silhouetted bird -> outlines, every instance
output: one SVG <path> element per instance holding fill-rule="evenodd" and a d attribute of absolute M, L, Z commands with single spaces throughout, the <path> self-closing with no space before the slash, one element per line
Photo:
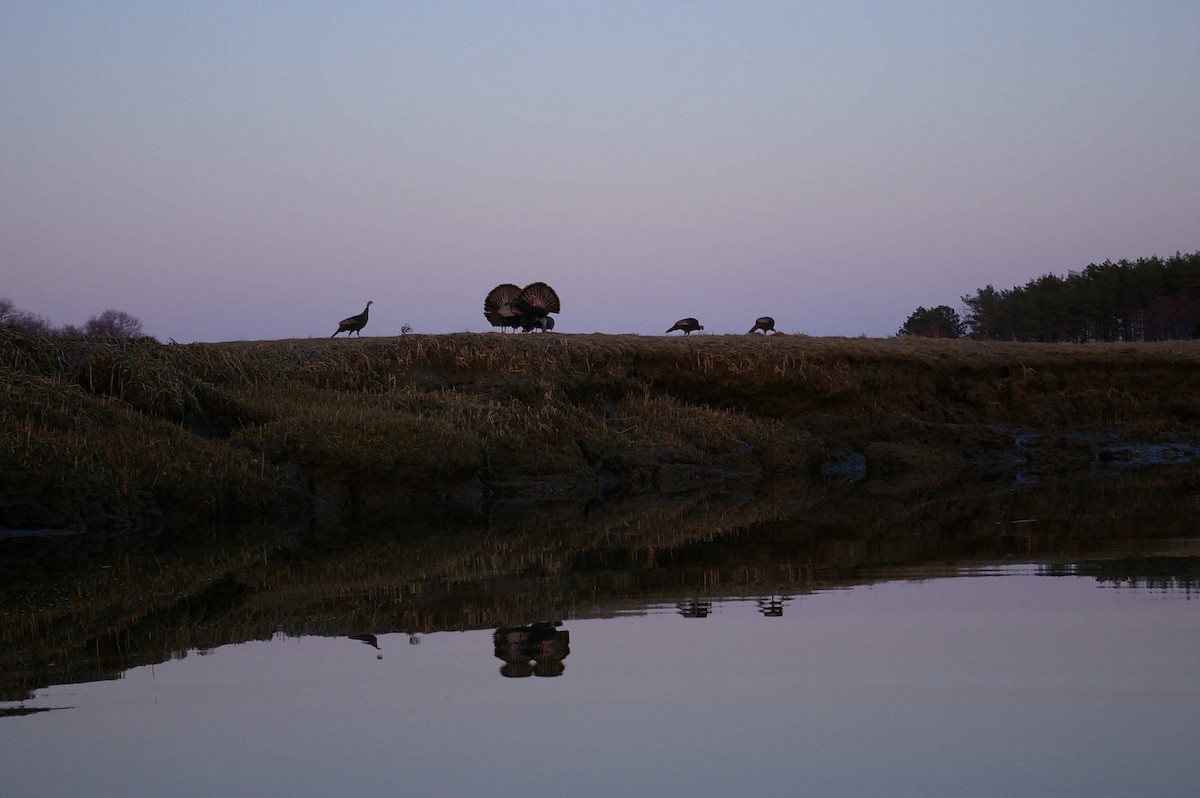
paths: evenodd
<path fill-rule="evenodd" d="M 540 329 L 546 332 L 554 327 L 554 320 L 549 317 L 548 313 L 558 313 L 561 309 L 560 299 L 554 289 L 544 282 L 534 282 L 524 287 L 518 301 L 522 306 L 527 308 L 525 317 L 527 321 L 526 331 L 533 329 Z"/>
<path fill-rule="evenodd" d="M 484 303 L 484 315 L 492 325 L 501 328 L 520 328 L 526 332 L 536 329 L 548 331 L 554 328 L 554 320 L 547 314 L 560 312 L 561 302 L 553 288 L 543 282 L 534 282 L 520 289 L 514 284 L 502 284 L 494 288 L 487 296 Z"/>
<path fill-rule="evenodd" d="M 522 289 L 514 284 L 502 284 L 495 287 L 485 298 L 483 310 L 485 317 L 494 326 L 515 328 L 521 326 L 522 315 L 516 305 Z"/>
<path fill-rule="evenodd" d="M 703 330 L 704 328 L 696 318 L 688 317 L 679 320 L 670 328 L 665 332 L 668 333 L 677 330 L 682 330 L 686 334 L 696 330 Z"/>
<path fill-rule="evenodd" d="M 773 318 L 768 316 L 764 316 L 758 318 L 749 333 L 754 333 L 760 329 L 764 334 L 770 332 L 774 331 L 775 322 Z"/>
<path fill-rule="evenodd" d="M 364 311 L 360 314 L 346 318 L 339 322 L 338 328 L 331 338 L 342 332 L 347 332 L 349 338 L 349 333 L 356 333 L 361 337 L 361 329 L 365 327 L 368 321 L 369 307 L 374 302 L 368 301 Z"/>

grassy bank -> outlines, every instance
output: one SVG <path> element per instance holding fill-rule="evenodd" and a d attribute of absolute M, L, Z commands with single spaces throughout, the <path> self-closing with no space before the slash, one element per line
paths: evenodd
<path fill-rule="evenodd" d="M 6 397 L 0 417 L 0 530 L 87 530 L 90 546 L 120 545 L 128 536 L 178 533 L 244 522 L 291 520 L 308 514 L 338 524 L 392 523 L 422 509 L 474 513 L 487 502 L 675 493 L 729 483 L 753 487 L 775 476 L 814 481 L 823 474 L 866 475 L 883 487 L 933 485 L 959 470 L 1049 471 L 1138 458 L 1190 458 L 1200 440 L 1200 345 L 1189 343 L 1073 346 L 914 339 L 837 339 L 778 336 L 445 335 L 353 340 L 298 340 L 179 345 L 140 340 L 41 340 L 0 329 L 0 384 Z"/>

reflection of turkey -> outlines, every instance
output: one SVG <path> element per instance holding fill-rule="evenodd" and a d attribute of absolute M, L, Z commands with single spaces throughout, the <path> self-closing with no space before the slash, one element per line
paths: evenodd
<path fill-rule="evenodd" d="M 550 677 L 561 675 L 565 669 L 563 661 L 569 654 L 569 631 L 558 631 L 561 622 L 541 622 L 528 626 L 497 629 L 494 635 L 495 656 L 504 662 L 500 669 L 502 675 L 510 678 L 527 677 L 531 675 Z"/>

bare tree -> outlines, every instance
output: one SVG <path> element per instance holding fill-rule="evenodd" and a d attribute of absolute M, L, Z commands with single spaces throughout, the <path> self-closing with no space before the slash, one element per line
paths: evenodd
<path fill-rule="evenodd" d="M 16 313 L 15 303 L 11 299 L 5 298 L 0 298 L 0 325 L 5 325 L 11 323 L 11 319 Z"/>
<path fill-rule="evenodd" d="M 87 333 L 81 328 L 72 324 L 66 324 L 54 331 L 54 336 L 61 338 L 83 338 Z"/>
<path fill-rule="evenodd" d="M 95 335 L 127 338 L 143 336 L 141 321 L 127 312 L 109 309 L 96 316 L 92 316 L 83 327 L 83 331 L 89 335 Z"/>
<path fill-rule="evenodd" d="M 48 319 L 42 316 L 15 309 L 10 303 L 8 306 L 0 306 L 0 325 L 13 327 L 33 337 L 51 337 L 55 332 L 54 328 Z"/>

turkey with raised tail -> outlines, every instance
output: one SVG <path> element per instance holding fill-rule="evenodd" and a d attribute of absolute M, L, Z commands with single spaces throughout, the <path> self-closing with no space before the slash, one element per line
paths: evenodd
<path fill-rule="evenodd" d="M 363 312 L 354 316 L 349 317 L 339 322 L 338 328 L 330 338 L 334 337 L 342 332 L 347 332 L 349 338 L 349 333 L 354 333 L 361 337 L 361 329 L 365 327 L 368 321 L 369 307 L 373 302 L 369 300 Z"/>
<path fill-rule="evenodd" d="M 705 329 L 697 319 L 692 317 L 681 319 L 666 331 L 666 334 L 676 330 L 682 330 L 686 335 L 693 331 Z"/>
<path fill-rule="evenodd" d="M 494 327 L 519 329 L 527 332 L 537 329 L 548 331 L 554 328 L 554 319 L 547 314 L 560 312 L 561 302 L 555 290 L 544 282 L 535 282 L 521 288 L 513 284 L 502 284 L 494 288 L 484 300 L 484 316 Z"/>
<path fill-rule="evenodd" d="M 502 284 L 495 287 L 485 298 L 483 309 L 485 317 L 492 325 L 500 328 L 511 327 L 515 328 L 521 326 L 521 314 L 517 309 L 516 304 L 522 289 L 514 284 Z"/>
<path fill-rule="evenodd" d="M 768 316 L 764 316 L 756 319 L 754 327 L 750 330 L 748 334 L 761 330 L 763 334 L 770 332 L 774 332 L 775 322 L 773 318 Z"/>

